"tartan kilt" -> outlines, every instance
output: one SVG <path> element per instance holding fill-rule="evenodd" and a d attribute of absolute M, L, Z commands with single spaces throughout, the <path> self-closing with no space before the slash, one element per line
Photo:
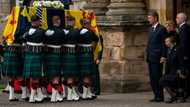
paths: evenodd
<path fill-rule="evenodd" d="M 24 60 L 24 64 L 23 77 L 26 79 L 32 78 L 35 79 L 39 79 L 43 77 L 43 71 L 42 69 L 43 65 L 42 58 L 42 54 L 41 52 L 37 53 L 33 52 L 25 52 Z"/>
<path fill-rule="evenodd" d="M 94 74 L 95 70 L 95 64 L 93 58 L 93 53 L 92 52 L 89 52 L 85 53 L 80 53 L 78 56 L 79 67 L 81 76 L 92 76 Z"/>
<path fill-rule="evenodd" d="M 61 74 L 61 56 L 60 52 L 47 52 L 45 55 L 45 68 L 44 66 L 46 73 L 46 77 L 47 75 L 48 79 L 53 79 L 55 77 L 59 77 Z"/>
<path fill-rule="evenodd" d="M 80 74 L 79 73 L 77 62 L 77 58 L 76 53 L 64 53 L 62 57 L 62 65 L 63 63 L 62 71 L 63 77 L 67 78 L 68 77 L 76 77 Z"/>
<path fill-rule="evenodd" d="M 22 64 L 21 50 L 20 52 L 21 48 L 22 47 L 9 46 L 8 45 L 5 49 L 4 55 L 3 68 L 4 75 L 12 78 L 21 77 L 22 77 L 22 65 L 23 63 Z M 15 50 L 12 50 L 13 49 Z"/>

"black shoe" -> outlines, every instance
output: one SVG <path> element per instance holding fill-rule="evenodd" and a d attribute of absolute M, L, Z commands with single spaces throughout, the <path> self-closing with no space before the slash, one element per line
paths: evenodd
<path fill-rule="evenodd" d="M 12 99 L 9 99 L 10 102 L 13 102 L 20 101 L 16 98 Z"/>
<path fill-rule="evenodd" d="M 177 102 L 177 98 L 175 97 L 173 97 L 168 100 L 164 102 L 166 103 L 170 103 Z"/>
<path fill-rule="evenodd" d="M 161 98 L 157 98 L 149 100 L 151 102 L 161 102 L 165 101 Z"/>
<path fill-rule="evenodd" d="M 27 101 L 29 101 L 29 97 L 25 98 L 22 98 L 22 100 Z"/>
<path fill-rule="evenodd" d="M 152 102 L 156 102 L 156 100 L 154 99 L 152 99 L 148 101 Z"/>
<path fill-rule="evenodd" d="M 186 99 L 182 97 L 180 98 L 179 98 L 178 102 L 181 103 L 187 102 L 186 101 Z"/>
<path fill-rule="evenodd" d="M 163 102 L 165 100 L 162 98 L 156 98 L 156 102 Z"/>
<path fill-rule="evenodd" d="M 92 99 L 90 100 L 94 100 L 97 99 L 97 96 L 96 95 L 92 96 Z"/>
<path fill-rule="evenodd" d="M 3 93 L 9 93 L 9 90 L 2 90 Z"/>
<path fill-rule="evenodd" d="M 43 103 L 44 101 L 44 99 L 40 101 L 35 101 L 35 103 Z"/>
<path fill-rule="evenodd" d="M 50 101 L 52 99 L 50 97 L 46 97 L 45 99 L 44 97 L 44 101 Z"/>
<path fill-rule="evenodd" d="M 92 96 L 91 98 L 87 98 L 86 100 L 94 100 L 98 97 L 96 96 Z"/>

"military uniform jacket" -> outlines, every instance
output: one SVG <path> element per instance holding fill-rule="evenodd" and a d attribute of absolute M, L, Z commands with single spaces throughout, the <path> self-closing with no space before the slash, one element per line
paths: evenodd
<path fill-rule="evenodd" d="M 77 44 L 77 43 L 79 36 L 79 30 L 72 28 L 70 29 L 64 29 L 65 36 L 64 37 L 64 44 Z"/>
<path fill-rule="evenodd" d="M 85 28 L 82 28 L 80 31 L 80 33 L 78 41 L 79 44 L 91 44 L 93 42 L 98 42 L 99 39 L 98 38 L 94 32 L 89 29 Z"/>
<path fill-rule="evenodd" d="M 54 28 L 46 30 L 45 35 L 45 42 L 44 40 L 45 44 L 56 45 L 62 45 L 62 44 L 64 41 L 64 35 L 65 35 L 63 30 L 61 28 L 55 27 Z"/>

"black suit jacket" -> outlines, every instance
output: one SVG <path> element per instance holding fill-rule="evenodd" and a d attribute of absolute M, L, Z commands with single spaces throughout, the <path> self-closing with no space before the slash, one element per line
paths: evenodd
<path fill-rule="evenodd" d="M 152 26 L 149 30 L 148 38 L 147 51 L 147 61 L 151 63 L 160 63 L 160 58 L 162 57 L 166 57 L 166 47 L 164 42 L 166 35 L 167 37 L 167 32 L 165 27 L 160 24 L 158 24 L 156 28 L 153 31 Z"/>
<path fill-rule="evenodd" d="M 166 68 L 165 74 L 169 74 L 176 75 L 178 69 L 180 69 L 179 58 L 178 60 L 177 46 L 175 46 L 171 49 L 168 49 L 167 53 L 167 57 Z"/>
<path fill-rule="evenodd" d="M 181 58 L 187 57 L 190 58 L 190 28 L 188 24 L 186 24 L 182 25 L 178 30 L 179 30 L 178 34 L 179 32 L 179 50 Z"/>

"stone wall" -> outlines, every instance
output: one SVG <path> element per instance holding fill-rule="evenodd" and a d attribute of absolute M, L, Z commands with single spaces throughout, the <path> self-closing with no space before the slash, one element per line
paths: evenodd
<path fill-rule="evenodd" d="M 11 3 L 10 5 L 10 0 L 0 0 L 0 43 L 2 41 L 1 37 L 2 39 L 2 35 L 5 23 L 6 19 L 6 16 L 10 13 Z"/>
<path fill-rule="evenodd" d="M 101 27 L 102 35 L 103 33 L 104 45 L 103 60 L 100 66 L 102 90 L 105 92 L 132 92 L 149 90 L 149 81 L 148 77 L 147 66 L 145 62 L 145 50 L 147 39 L 147 26 L 135 26 L 115 27 L 111 26 L 113 27 L 103 26 L 105 27 Z"/>

